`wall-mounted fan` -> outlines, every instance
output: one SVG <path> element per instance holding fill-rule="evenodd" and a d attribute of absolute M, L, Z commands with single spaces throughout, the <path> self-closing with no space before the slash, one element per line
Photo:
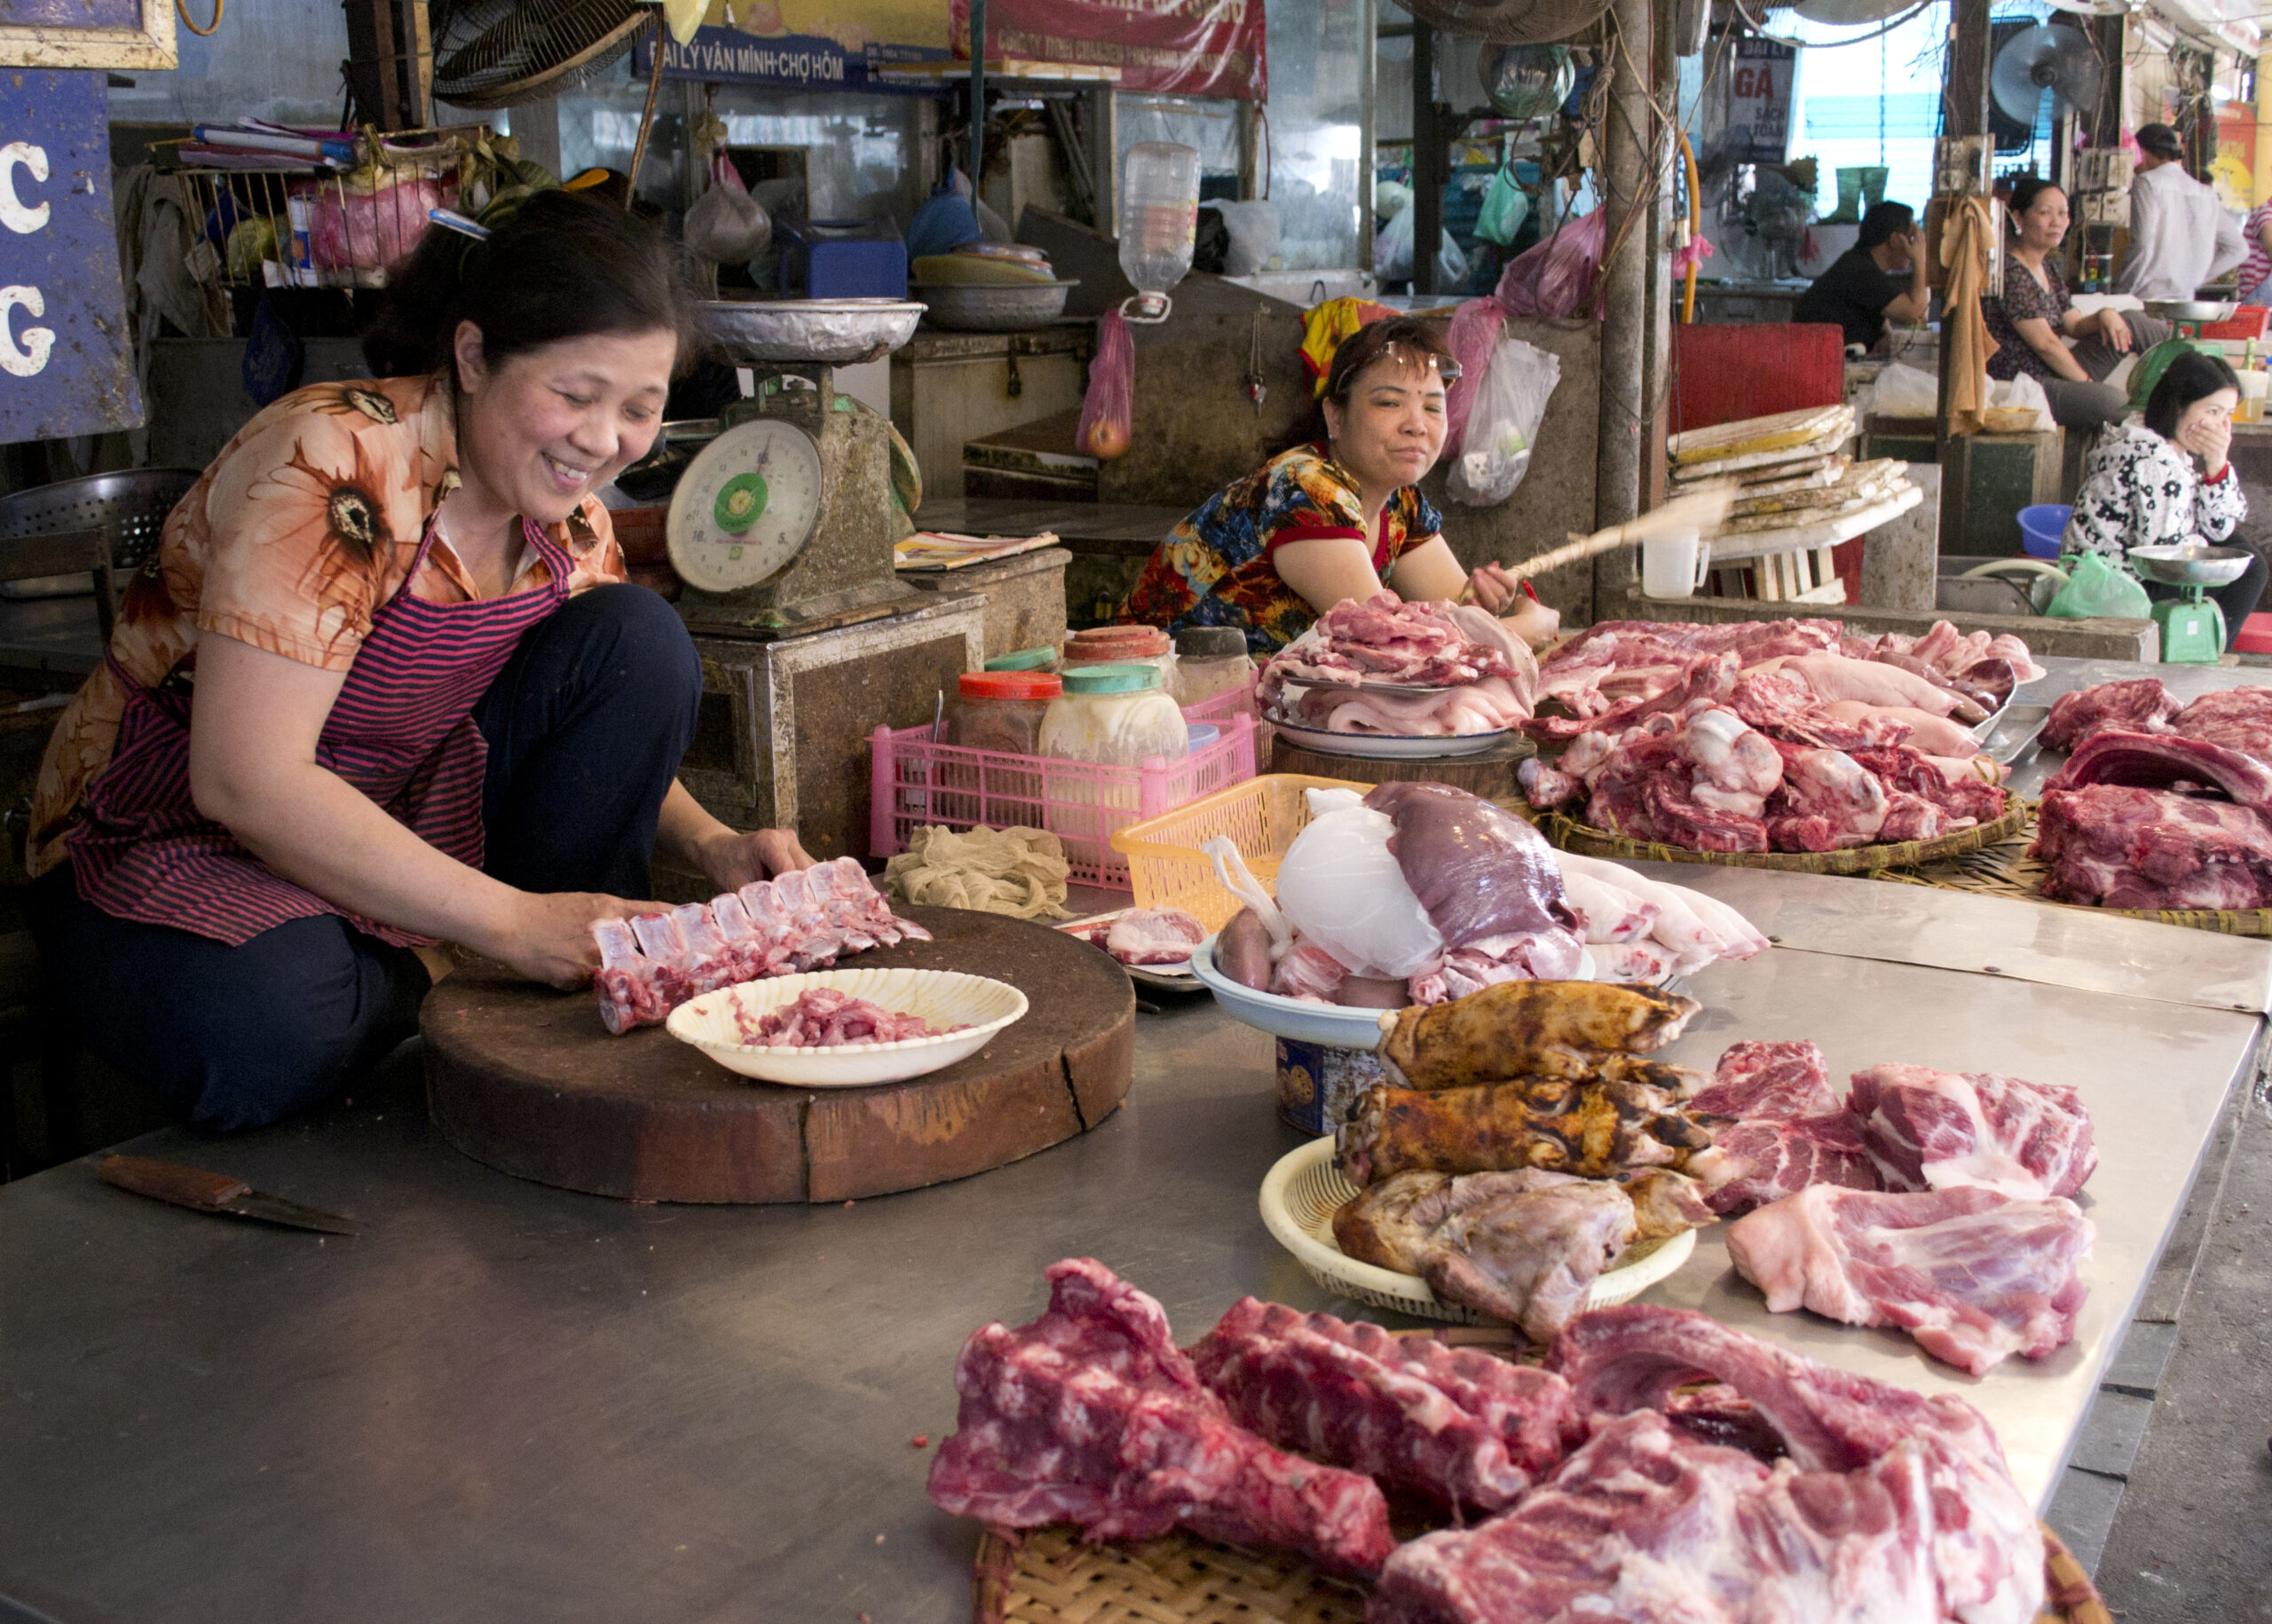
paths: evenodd
<path fill-rule="evenodd" d="M 652 4 L 635 0 L 431 0 L 430 13 L 434 63 L 433 93 L 438 100 L 475 110 L 507 107 L 547 97 L 604 71 L 630 50 L 638 34 L 658 15 Z"/>
<path fill-rule="evenodd" d="M 1998 108 L 2012 120 L 2032 129 L 2037 120 L 2045 91 L 2055 97 L 2055 114 L 2091 114 L 2096 108 L 2103 86 L 2103 68 L 2087 37 L 2077 28 L 2055 24 L 2037 24 L 2017 33 L 1995 53 L 1991 70 L 1991 94 Z"/>

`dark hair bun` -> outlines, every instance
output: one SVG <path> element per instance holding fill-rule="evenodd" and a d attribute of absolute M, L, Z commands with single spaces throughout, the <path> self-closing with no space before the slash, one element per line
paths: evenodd
<path fill-rule="evenodd" d="M 604 201 L 560 190 L 544 190 L 495 211 L 491 237 L 481 241 L 440 225 L 430 226 L 410 254 L 391 268 L 377 315 L 362 338 L 366 359 L 378 377 L 453 371 L 453 337 L 462 321 L 480 329 L 485 355 L 498 361 L 557 342 L 594 335 L 670 331 L 677 336 L 680 370 L 692 361 L 695 300 L 678 252 L 655 228 Z"/>

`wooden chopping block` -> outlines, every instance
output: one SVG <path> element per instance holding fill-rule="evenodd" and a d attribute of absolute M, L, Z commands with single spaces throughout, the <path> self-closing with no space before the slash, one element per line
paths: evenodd
<path fill-rule="evenodd" d="M 592 992 L 564 993 L 513 978 L 496 966 L 473 966 L 446 978 L 421 1008 L 430 1109 L 443 1135 L 465 1154 L 520 1178 L 621 1199 L 693 1202 L 835 1202 L 915 1188 L 1005 1165 L 1089 1130 L 1116 1108 L 1132 1080 L 1134 996 L 1128 976 L 1100 949 L 1044 926 L 960 910 L 903 907 L 938 939 L 859 953 L 840 966 L 957 969 L 999 979 L 1027 993 L 1030 1013 L 958 1065 L 903 1083 L 846 1089 L 791 1088 L 741 1078 L 654 1026 L 617 1038 L 605 1034 Z"/>

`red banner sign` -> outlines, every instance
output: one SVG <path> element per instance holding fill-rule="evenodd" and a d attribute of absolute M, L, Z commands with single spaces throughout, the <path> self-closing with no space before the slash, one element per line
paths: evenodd
<path fill-rule="evenodd" d="M 1266 91 L 1264 0 L 987 0 L 987 57 L 1120 69 L 1119 88 L 1128 91 L 1265 100 Z M 970 56 L 968 0 L 951 0 L 952 49 L 959 59 Z"/>

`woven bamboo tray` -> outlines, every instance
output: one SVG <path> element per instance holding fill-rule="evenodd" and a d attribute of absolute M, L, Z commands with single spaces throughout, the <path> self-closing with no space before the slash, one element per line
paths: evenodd
<path fill-rule="evenodd" d="M 1878 875 L 1889 869 L 1908 869 L 1966 854 L 2012 839 L 2027 826 L 2031 810 L 2024 797 L 2007 790 L 2004 815 L 1992 822 L 1927 840 L 1865 846 L 1823 853 L 1702 851 L 1633 839 L 1596 828 L 1561 813 L 1548 813 L 1541 825 L 1552 845 L 1583 855 L 1625 859 L 1664 861 L 1838 875 Z"/>
<path fill-rule="evenodd" d="M 2229 910 L 2123 910 L 2067 903 L 2042 894 L 2047 866 L 2030 854 L 2036 835 L 2037 804 L 2029 803 L 2022 827 L 1995 842 L 1915 868 L 1877 871 L 1872 877 L 1889 881 L 2020 899 L 2051 906 L 2073 908 L 2238 936 L 2272 937 L 2272 909 Z"/>
<path fill-rule="evenodd" d="M 1365 1594 L 1361 1589 L 1326 1577 L 1295 1556 L 1224 1545 L 1179 1531 L 1140 1543 L 1083 1544 L 1073 1528 L 1056 1525 L 1024 1533 L 990 1526 L 981 1539 L 974 1574 L 974 1624 L 1365 1624 Z M 2047 1605 L 2036 1624 L 2113 1624 L 2089 1576 L 2056 1535 L 2046 1527 Z"/>

